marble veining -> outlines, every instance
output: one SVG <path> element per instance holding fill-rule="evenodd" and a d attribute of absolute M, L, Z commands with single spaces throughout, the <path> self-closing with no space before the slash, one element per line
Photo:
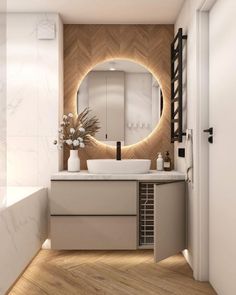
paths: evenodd
<path fill-rule="evenodd" d="M 0 61 L 1 65 L 0 70 L 0 131 L 1 129 L 0 136 L 0 207 L 4 205 L 5 201 L 6 189 L 6 32 L 6 13 L 0 13 Z M 5 11 L 6 7 L 6 1 L 1 1 L 1 12 Z"/>
<path fill-rule="evenodd" d="M 47 190 L 39 187 L 16 187 L 7 189 L 7 202 L 6 207 L 0 209 L 0 235 L 1 239 L 0 248 L 0 295 L 6 294 L 6 292 L 11 286 L 41 247 L 48 236 L 48 207 Z"/>
<path fill-rule="evenodd" d="M 76 172 L 71 172 L 63 171 L 56 173 L 51 176 L 51 180 L 158 180 L 184 180 L 185 178 L 185 174 L 177 171 L 169 171 L 171 172 L 164 171 L 160 171 L 150 170 L 150 172 L 146 174 L 91 174 L 86 170 L 82 170 L 84 171 Z"/>
<path fill-rule="evenodd" d="M 62 26 L 58 14 L 49 13 L 15 14 L 7 14 L 7 123 L 7 157 L 8 175 L 7 180 L 9 186 L 45 186 L 49 185 L 50 177 L 51 173 L 58 171 L 59 163 L 58 151 L 52 143 L 57 135 L 58 126 L 59 110 L 63 103 L 60 95 L 62 84 L 58 74 L 62 60 L 62 47 L 60 43 L 62 38 Z M 56 38 L 52 40 L 38 40 L 37 35 L 37 25 L 46 20 L 56 24 Z M 63 71 L 59 71 L 61 76 Z"/>

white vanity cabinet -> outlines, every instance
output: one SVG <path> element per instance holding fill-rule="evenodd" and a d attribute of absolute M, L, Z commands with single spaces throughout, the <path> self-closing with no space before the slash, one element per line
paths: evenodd
<path fill-rule="evenodd" d="M 100 176 L 90 175 L 86 172 L 81 172 L 76 175 L 70 174 L 58 174 L 52 179 L 50 196 L 51 244 L 53 249 L 102 250 L 134 250 L 140 248 L 154 248 L 154 256 L 156 262 L 182 251 L 186 248 L 186 203 L 184 175 L 172 172 L 168 173 L 144 174 L 124 176 L 131 179 L 122 179 L 122 175 L 110 176 L 104 175 Z"/>

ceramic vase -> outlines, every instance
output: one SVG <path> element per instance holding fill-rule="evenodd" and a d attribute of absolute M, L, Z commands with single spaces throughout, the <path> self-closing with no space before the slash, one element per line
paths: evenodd
<path fill-rule="evenodd" d="M 80 170 L 80 159 L 78 154 L 78 150 L 70 150 L 70 155 L 68 161 L 68 171 L 71 172 L 79 172 Z"/>

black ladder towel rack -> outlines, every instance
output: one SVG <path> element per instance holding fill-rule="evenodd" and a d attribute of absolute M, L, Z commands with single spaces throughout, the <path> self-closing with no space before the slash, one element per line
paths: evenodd
<path fill-rule="evenodd" d="M 187 35 L 183 35 L 182 28 L 180 28 L 177 33 L 171 45 L 171 141 L 172 143 L 176 141 L 182 142 L 182 137 L 187 134 L 183 130 L 182 122 L 183 116 L 183 108 L 182 104 L 183 94 L 183 79 L 182 75 L 183 69 L 183 45 L 182 43 L 184 39 L 187 39 Z"/>

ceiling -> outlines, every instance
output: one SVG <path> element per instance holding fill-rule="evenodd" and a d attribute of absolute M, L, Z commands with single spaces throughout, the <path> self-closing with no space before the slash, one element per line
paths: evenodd
<path fill-rule="evenodd" d="M 55 12 L 60 14 L 64 23 L 69 24 L 174 24 L 184 0 L 7 0 L 7 12 Z"/>

